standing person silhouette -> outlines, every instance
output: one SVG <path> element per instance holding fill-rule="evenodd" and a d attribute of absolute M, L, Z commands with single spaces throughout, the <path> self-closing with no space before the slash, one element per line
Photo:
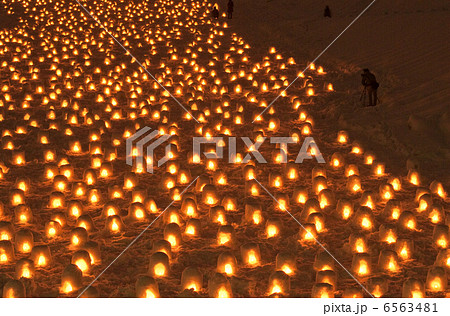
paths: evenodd
<path fill-rule="evenodd" d="M 227 10 L 228 16 L 227 14 L 228 19 L 232 19 L 232 15 L 234 10 L 234 4 L 232 0 L 229 0 L 227 6 Z"/>
<path fill-rule="evenodd" d="M 324 10 L 324 17 L 328 17 L 331 18 L 331 11 L 328 5 L 327 4 Z"/>
<path fill-rule="evenodd" d="M 365 68 L 367 69 L 363 69 L 363 73 L 361 74 L 362 78 L 361 82 L 364 87 L 364 96 L 366 92 L 369 98 L 369 102 L 368 106 L 375 106 L 377 103 L 378 98 L 377 95 L 377 90 L 379 86 L 379 84 L 376 79 L 375 75 L 370 72 L 369 69 Z"/>
<path fill-rule="evenodd" d="M 219 15 L 219 12 L 216 6 L 215 5 L 212 11 L 211 10 L 212 16 L 213 18 L 218 19 Z"/>

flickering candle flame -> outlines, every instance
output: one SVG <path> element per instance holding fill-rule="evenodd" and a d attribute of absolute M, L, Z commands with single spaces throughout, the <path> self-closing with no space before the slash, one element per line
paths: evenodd
<path fill-rule="evenodd" d="M 380 268 L 388 272 L 395 273 L 397 273 L 400 269 L 400 267 L 398 263 L 398 259 L 397 254 L 395 251 L 388 250 L 384 250 L 380 252 L 379 260 L 379 264 Z"/>
<path fill-rule="evenodd" d="M 324 219 L 322 214 L 318 213 L 312 213 L 308 216 L 307 221 L 309 223 L 311 223 L 315 225 L 315 229 L 317 233 L 324 231 Z"/>
<path fill-rule="evenodd" d="M 375 284 L 373 291 L 372 289 L 371 293 L 375 298 L 379 298 L 383 296 L 384 292 L 381 288 L 381 286 L 377 284 L 376 286 Z"/>
<path fill-rule="evenodd" d="M 62 286 L 61 290 L 62 292 L 67 294 L 73 291 L 73 289 L 72 285 L 70 281 L 65 281 L 63 285 Z"/>
<path fill-rule="evenodd" d="M 268 225 L 266 229 L 266 233 L 268 238 L 271 238 L 277 236 L 279 232 L 278 233 L 278 229 L 276 225 Z"/>
<path fill-rule="evenodd" d="M 86 272 L 88 269 L 88 264 L 85 260 L 81 259 L 78 259 L 75 263 L 82 272 Z"/>
<path fill-rule="evenodd" d="M 432 292 L 438 292 L 445 291 L 447 287 L 447 278 L 445 268 L 441 267 L 432 267 L 428 272 L 427 276 L 427 280 L 426 282 L 428 290 Z"/>
<path fill-rule="evenodd" d="M 358 239 L 355 244 L 355 250 L 357 253 L 361 253 L 366 252 L 366 248 L 365 243 L 363 239 Z"/>
<path fill-rule="evenodd" d="M 361 191 L 361 187 L 360 184 L 355 183 L 354 185 L 353 183 L 352 190 L 355 192 Z"/>
<path fill-rule="evenodd" d="M 224 272 L 228 275 L 233 275 L 234 271 L 234 270 L 233 266 L 229 263 L 228 263 L 224 265 Z"/>
<path fill-rule="evenodd" d="M 415 290 L 411 292 L 412 298 L 423 298 L 424 296 L 423 292 L 419 290 Z"/>
<path fill-rule="evenodd" d="M 1 254 L 0 255 L 0 262 L 3 262 L 4 263 L 8 261 L 8 257 L 7 254 L 3 253 Z"/>
<path fill-rule="evenodd" d="M 396 249 L 399 257 L 404 260 L 410 259 L 411 255 L 411 250 L 409 244 L 407 240 L 403 240 L 401 241 L 397 241 Z"/>
<path fill-rule="evenodd" d="M 300 231 L 300 236 L 302 241 L 311 242 L 315 241 L 317 238 L 317 232 L 315 224 L 309 224 L 309 223 L 302 226 L 305 226 L 301 228 Z"/>
<path fill-rule="evenodd" d="M 315 191 L 317 195 L 318 194 L 323 190 L 327 188 L 327 182 L 325 178 L 321 176 L 319 176 L 313 179 L 313 186 L 315 187 Z"/>
<path fill-rule="evenodd" d="M 149 272 L 152 275 L 156 277 L 163 277 L 168 276 L 169 270 L 169 258 L 166 253 L 162 252 L 157 252 L 152 255 L 150 259 Z"/>
<path fill-rule="evenodd" d="M 439 224 L 434 227 L 433 234 L 433 240 L 437 248 L 441 248 L 444 249 L 448 248 L 450 236 L 449 229 L 447 225 L 443 224 Z"/>
<path fill-rule="evenodd" d="M 95 189 L 93 189 L 88 192 L 88 199 L 91 204 L 96 204 L 100 202 L 100 196 L 99 192 Z"/>
<path fill-rule="evenodd" d="M 294 192 L 294 201 L 295 201 L 300 204 L 305 204 L 308 198 L 308 196 L 307 191 L 306 193 L 304 189 L 299 189 L 295 191 Z"/>
<path fill-rule="evenodd" d="M 349 287 L 351 288 L 346 288 L 343 293 L 342 297 L 345 298 L 362 298 L 365 296 L 361 293 L 363 292 L 358 288 L 354 287 L 356 288 Z"/>
<path fill-rule="evenodd" d="M 448 241 L 446 237 L 445 236 L 441 236 L 436 242 L 436 245 L 441 248 L 446 249 L 448 246 Z"/>
<path fill-rule="evenodd" d="M 357 146 L 353 146 L 351 152 L 352 153 L 358 155 L 362 153 L 362 150 L 359 146 L 355 145 Z"/>
<path fill-rule="evenodd" d="M 217 199 L 211 194 L 210 194 L 206 196 L 205 200 L 205 204 L 212 205 L 213 205 L 217 203 Z"/>
<path fill-rule="evenodd" d="M 445 215 L 444 214 L 442 208 L 437 206 L 433 206 L 433 207 L 428 216 L 428 217 L 433 224 L 438 224 L 442 222 Z"/>
<path fill-rule="evenodd" d="M 80 241 L 78 237 L 79 236 L 74 235 L 71 240 L 73 245 L 77 246 L 78 244 L 79 246 Z"/>
<path fill-rule="evenodd" d="M 385 168 L 384 164 L 380 163 L 378 163 L 374 165 L 374 171 L 375 175 L 379 176 L 383 176 L 385 172 Z"/>
<path fill-rule="evenodd" d="M 392 185 L 392 186 L 395 191 L 399 191 L 401 188 L 401 182 L 399 178 L 392 178 L 387 182 Z"/>
<path fill-rule="evenodd" d="M 424 292 L 426 291 L 422 282 L 416 279 L 412 278 L 408 278 L 403 284 L 402 295 L 402 297 L 409 298 L 421 298 L 425 297 Z"/>
<path fill-rule="evenodd" d="M 24 196 L 23 191 L 20 190 L 13 193 L 12 192 L 11 201 L 12 206 L 16 206 L 22 204 L 24 204 Z"/>
<path fill-rule="evenodd" d="M 260 211 L 258 210 L 254 212 L 252 218 L 253 219 L 253 223 L 257 225 L 261 223 L 262 221 L 262 216 Z"/>
<path fill-rule="evenodd" d="M 50 207 L 55 208 L 59 208 L 63 207 L 65 202 L 64 201 L 64 196 L 62 195 L 53 194 L 50 199 Z"/>
<path fill-rule="evenodd" d="M 228 253 L 222 253 L 219 257 L 217 263 L 217 271 L 220 273 L 224 273 L 229 276 L 233 275 L 235 273 L 237 265 L 236 259 L 232 254 Z"/>
<path fill-rule="evenodd" d="M 14 164 L 19 166 L 21 165 L 25 165 L 26 161 L 25 158 L 25 154 L 22 152 L 16 152 L 13 156 L 13 162 Z"/>
<path fill-rule="evenodd" d="M 397 220 L 399 218 L 401 211 L 400 209 L 396 207 L 397 208 L 393 208 L 392 210 L 391 217 L 393 220 Z"/>
<path fill-rule="evenodd" d="M 400 215 L 398 221 L 402 228 L 409 230 L 416 231 L 417 221 L 413 213 L 409 211 L 403 211 Z"/>
<path fill-rule="evenodd" d="M 155 298 L 157 297 L 155 293 L 151 289 L 147 289 L 145 290 L 145 294 L 144 298 Z"/>
<path fill-rule="evenodd" d="M 349 240 L 349 244 L 351 248 L 353 253 L 364 253 L 368 251 L 367 242 L 366 237 L 365 236 L 361 234 L 356 234 L 354 233 L 350 235 Z"/>
<path fill-rule="evenodd" d="M 81 151 L 81 145 L 79 141 L 76 141 L 72 144 L 71 149 L 70 147 L 72 153 L 80 153 Z"/>
<path fill-rule="evenodd" d="M 385 239 L 385 241 L 389 244 L 395 243 L 396 241 L 396 236 L 393 232 L 389 232 Z"/>
<path fill-rule="evenodd" d="M 228 292 L 225 287 L 221 287 L 218 292 L 218 298 L 229 298 L 230 296 Z"/>
<path fill-rule="evenodd" d="M 333 298 L 334 296 L 333 287 L 331 284 L 325 283 L 315 283 L 313 287 L 311 297 L 314 298 Z"/>
<path fill-rule="evenodd" d="M 369 275 L 371 271 L 370 264 L 370 257 L 368 253 L 357 253 L 353 255 L 352 268 L 353 272 L 362 277 Z"/>
<path fill-rule="evenodd" d="M 196 231 L 195 226 L 191 225 L 189 225 L 186 227 L 185 234 L 190 235 L 196 235 Z"/>
<path fill-rule="evenodd" d="M 34 269 L 33 262 L 27 259 L 23 259 L 19 261 L 16 266 L 16 274 L 19 278 L 32 279 L 34 276 Z M 1 258 L 0 260 L 1 262 Z"/>
<path fill-rule="evenodd" d="M 361 260 L 359 264 L 359 267 L 357 271 L 357 274 L 361 276 L 367 275 L 369 272 L 368 265 L 366 261 L 365 260 Z"/>
<path fill-rule="evenodd" d="M 229 233 L 224 233 L 222 232 L 218 234 L 218 244 L 220 245 L 224 245 L 230 242 L 231 240 L 231 234 Z"/>
<path fill-rule="evenodd" d="M 130 179 L 126 179 L 125 182 L 124 187 L 127 189 L 131 189 L 135 187 L 133 186 L 135 186 L 133 181 Z"/>
<path fill-rule="evenodd" d="M 181 285 L 182 289 L 186 289 L 195 291 L 195 292 L 199 291 L 202 287 L 203 279 L 202 275 L 199 270 L 193 267 L 188 267 L 183 271 L 181 279 Z"/>
<path fill-rule="evenodd" d="M 0 234 L 0 241 L 6 240 L 10 240 L 11 239 L 11 235 L 7 232 L 3 231 Z"/>
<path fill-rule="evenodd" d="M 394 191 L 392 185 L 388 184 L 385 184 L 380 186 L 380 195 L 383 200 L 389 200 L 393 198 L 394 196 Z"/>
<path fill-rule="evenodd" d="M 415 221 L 411 219 L 412 220 L 408 220 L 406 224 L 406 227 L 412 230 L 414 230 L 416 225 L 415 226 Z"/>
<path fill-rule="evenodd" d="M 435 180 L 430 184 L 430 188 L 431 192 L 439 196 L 440 198 L 445 200 L 447 196 L 447 193 L 442 185 L 443 184 Z"/>
<path fill-rule="evenodd" d="M 417 210 L 419 212 L 423 212 L 427 210 L 428 210 L 429 206 L 430 208 L 432 204 L 432 199 L 430 195 L 428 194 L 423 194 L 419 199 L 419 206 Z"/>
<path fill-rule="evenodd" d="M 417 186 L 420 184 L 419 174 L 418 172 L 414 170 L 410 170 L 407 177 L 410 183 Z"/>
<path fill-rule="evenodd" d="M 351 202 L 347 200 L 343 199 L 341 200 L 339 200 L 336 206 L 336 211 L 342 219 L 347 220 L 350 218 L 353 213 L 353 206 Z"/>
<path fill-rule="evenodd" d="M 348 219 L 351 215 L 352 211 L 350 206 L 344 206 L 342 211 L 342 215 L 343 219 Z"/>
<path fill-rule="evenodd" d="M 288 264 L 286 264 L 282 266 L 281 269 L 283 272 L 289 275 L 293 274 L 293 270 L 291 268 Z"/>
<path fill-rule="evenodd" d="M 361 199 L 361 205 L 370 209 L 373 210 L 375 206 L 374 198 L 371 193 L 366 191 L 362 196 Z"/>
<path fill-rule="evenodd" d="M 40 255 L 38 259 L 37 267 L 38 266 L 46 266 L 47 262 L 47 261 L 44 255 Z"/>
<path fill-rule="evenodd" d="M 269 291 L 269 295 L 282 293 L 281 287 L 277 284 L 273 284 L 271 290 Z"/>
<path fill-rule="evenodd" d="M 366 153 L 364 157 L 364 163 L 368 165 L 372 165 L 375 158 L 373 157 L 375 156 L 369 153 Z"/>
<path fill-rule="evenodd" d="M 372 228 L 372 223 L 370 219 L 371 218 L 365 217 L 364 216 L 361 220 L 361 227 L 364 229 L 368 229 Z"/>
<path fill-rule="evenodd" d="M 344 144 L 348 142 L 348 134 L 344 131 L 340 131 L 338 134 L 337 141 L 342 144 Z"/>
<path fill-rule="evenodd" d="M 260 253 L 259 246 L 256 244 L 249 243 L 241 246 L 241 254 L 245 263 L 250 266 L 258 266 L 260 263 Z"/>
<path fill-rule="evenodd" d="M 164 264 L 160 263 L 159 263 L 154 266 L 154 271 L 155 275 L 160 277 L 165 275 L 166 271 Z"/>

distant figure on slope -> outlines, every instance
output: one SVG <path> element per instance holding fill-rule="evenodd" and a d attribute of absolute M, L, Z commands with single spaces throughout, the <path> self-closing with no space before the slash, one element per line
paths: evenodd
<path fill-rule="evenodd" d="M 229 0 L 227 6 L 228 19 L 232 19 L 232 15 L 234 8 L 234 4 L 232 0 Z"/>
<path fill-rule="evenodd" d="M 361 82 L 364 87 L 363 95 L 364 99 L 365 99 L 365 94 L 367 93 L 369 98 L 369 102 L 368 106 L 375 106 L 377 103 L 378 98 L 377 97 L 377 90 L 379 86 L 379 84 L 376 79 L 375 75 L 370 72 L 369 69 L 365 68 L 367 69 L 363 69 L 363 73 L 361 74 L 362 78 Z M 365 100 L 362 102 L 364 103 Z"/>
<path fill-rule="evenodd" d="M 212 17 L 216 19 L 218 19 L 219 15 L 219 12 L 216 6 L 215 5 L 212 11 Z"/>
<path fill-rule="evenodd" d="M 331 11 L 328 5 L 327 4 L 324 10 L 324 17 L 328 17 L 331 18 Z"/>

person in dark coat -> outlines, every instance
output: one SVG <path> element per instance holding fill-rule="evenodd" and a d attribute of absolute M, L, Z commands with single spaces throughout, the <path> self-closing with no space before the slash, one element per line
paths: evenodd
<path fill-rule="evenodd" d="M 216 6 L 215 5 L 212 11 L 212 17 L 216 19 L 218 19 L 219 15 L 219 12 Z"/>
<path fill-rule="evenodd" d="M 375 106 L 377 103 L 378 98 L 377 95 L 377 90 L 379 86 L 379 84 L 376 79 L 375 75 L 370 72 L 369 69 L 365 68 L 367 69 L 363 69 L 363 73 L 361 74 L 362 78 L 361 82 L 364 87 L 364 93 L 367 93 L 369 99 L 369 103 L 368 106 Z"/>
<path fill-rule="evenodd" d="M 232 19 L 232 14 L 234 10 L 234 4 L 232 0 L 229 0 L 227 6 L 228 19 Z"/>
<path fill-rule="evenodd" d="M 328 5 L 327 4 L 324 10 L 324 17 L 328 17 L 331 18 L 331 11 Z"/>

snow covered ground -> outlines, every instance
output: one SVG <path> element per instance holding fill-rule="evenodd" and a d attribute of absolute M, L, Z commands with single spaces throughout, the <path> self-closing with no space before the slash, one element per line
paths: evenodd
<path fill-rule="evenodd" d="M 331 5 L 333 19 L 322 18 L 323 1 L 237 1 L 235 18 L 227 28 L 224 19 L 211 21 L 206 3 L 187 0 L 82 1 L 97 17 L 167 90 L 158 86 L 80 6 L 71 0 L 33 2 L 29 0 L 0 0 L 0 127 L 1 137 L 0 161 L 0 297 L 73 297 L 83 294 L 90 297 L 256 297 L 279 296 L 298 297 L 407 296 L 450 297 L 447 275 L 433 272 L 448 269 L 450 237 L 448 231 L 450 202 L 443 189 L 448 191 L 447 145 L 445 117 L 448 74 L 444 32 L 447 13 L 443 3 L 410 4 L 378 2 L 316 63 L 325 67 L 326 75 L 308 69 L 314 83 L 313 93 L 307 93 L 302 78 L 260 118 L 263 107 L 279 95 L 288 77 L 292 79 L 362 11 L 368 2 L 334 1 Z M 297 134 L 299 143 L 289 145 L 288 158 L 291 163 L 297 157 L 303 136 L 313 136 L 328 163 L 320 166 L 312 159 L 300 165 L 280 163 L 279 152 L 267 141 L 260 147 L 262 156 L 273 159 L 267 164 L 194 159 L 192 136 L 248 136 L 256 140 L 263 135 L 282 136 Z M 130 136 L 145 126 L 170 135 L 177 148 L 169 162 L 156 168 L 153 174 L 144 172 L 144 164 L 128 162 Z M 359 103 L 361 67 L 370 67 L 380 79 L 381 107 L 363 109 Z M 406 178 L 406 157 L 417 155 L 425 180 L 416 175 Z M 427 290 L 402 291 L 411 278 L 417 279 Z M 350 131 L 350 142 L 337 136 L 337 129 Z M 430 181 L 436 179 L 447 184 L 445 188 Z M 346 269 L 358 276 L 358 285 Z M 335 93 L 327 89 L 329 82 L 335 86 Z M 274 45 L 279 52 L 266 53 Z M 248 153 L 242 143 L 239 153 Z M 178 105 L 167 92 L 177 96 Z M 288 61 L 294 55 L 297 65 Z M 322 248 L 333 254 L 333 261 Z M 220 2 L 222 13 L 227 4 Z M 361 146 L 350 145 L 356 139 Z"/>
<path fill-rule="evenodd" d="M 419 0 L 377 0 L 329 49 L 316 63 L 325 65 L 337 91 L 336 96 L 322 114 L 332 121 L 336 118 L 336 128 L 346 128 L 356 138 L 369 143 L 374 150 L 393 167 L 406 169 L 406 162 L 408 158 L 417 163 L 424 174 L 432 175 L 446 183 L 450 183 L 450 104 L 449 99 L 450 91 L 449 40 L 450 2 L 442 0 L 423 1 Z M 337 0 L 333 1 L 301 0 L 235 0 L 234 18 L 229 23 L 233 30 L 244 37 L 261 54 L 266 53 L 269 47 L 273 46 L 298 60 L 312 60 L 337 37 L 340 32 L 372 1 L 367 0 L 361 1 Z M 375 108 L 362 108 L 359 101 L 361 92 L 359 71 L 366 67 L 375 73 L 381 85 L 379 91 L 380 105 Z M 323 17 L 323 10 L 326 4 L 331 7 L 332 19 Z M 227 0 L 219 0 L 219 8 L 226 11 Z"/>

